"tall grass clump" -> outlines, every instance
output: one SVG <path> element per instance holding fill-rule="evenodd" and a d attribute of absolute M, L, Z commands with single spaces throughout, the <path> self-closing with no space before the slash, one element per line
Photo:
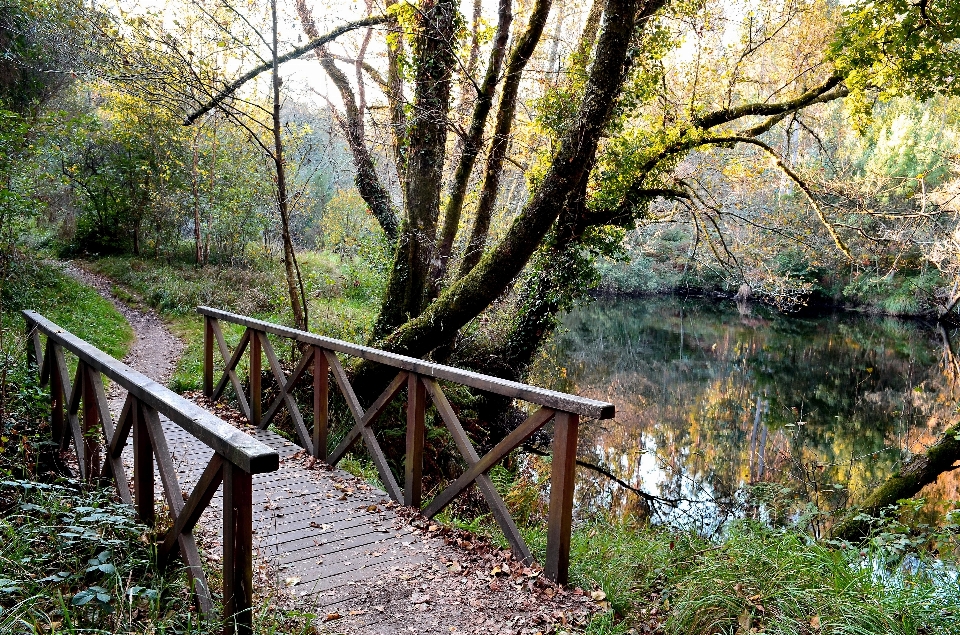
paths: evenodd
<path fill-rule="evenodd" d="M 732 523 L 723 537 L 711 541 L 692 533 L 624 521 L 596 518 L 578 527 L 573 535 L 571 574 L 574 583 L 585 588 L 603 590 L 617 624 L 645 628 L 670 635 L 762 632 L 772 634 L 876 634 L 931 635 L 960 633 L 960 589 L 955 568 L 915 554 L 906 567 L 900 553 L 892 560 L 886 544 L 877 540 L 862 549 L 819 543 L 802 533 L 787 529 L 775 529 L 750 520 Z"/>

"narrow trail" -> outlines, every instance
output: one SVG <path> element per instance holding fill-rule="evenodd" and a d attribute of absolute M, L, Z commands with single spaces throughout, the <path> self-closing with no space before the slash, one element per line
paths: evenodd
<path fill-rule="evenodd" d="M 538 566 L 525 567 L 487 539 L 425 519 L 416 512 L 393 503 L 386 494 L 358 478 L 309 459 L 301 449 L 270 431 L 246 430 L 281 453 L 281 472 L 254 476 L 255 520 L 254 569 L 256 596 L 273 607 L 317 615 L 313 631 L 322 635 L 386 635 L 471 633 L 478 635 L 535 635 L 580 631 L 599 607 L 585 591 L 557 587 L 545 581 Z M 65 272 L 111 301 L 131 325 L 136 339 L 123 362 L 154 380 L 166 385 L 185 347 L 151 310 L 130 307 L 113 294 L 114 283 L 73 263 L 59 263 Z M 208 460 L 210 451 L 170 422 L 163 423 L 181 484 L 191 489 Z M 216 569 L 220 558 L 221 497 L 217 494 L 194 531 L 210 565 Z M 201 405 L 235 423 L 240 415 L 224 404 L 210 404 L 192 396 Z M 126 396 L 114 385 L 107 391 L 112 410 L 118 413 Z M 132 457 L 125 453 L 124 462 L 132 466 Z"/>
<path fill-rule="evenodd" d="M 167 385 L 185 348 L 185 344 L 170 332 L 154 312 L 131 307 L 117 298 L 113 291 L 115 284 L 104 276 L 88 271 L 72 262 L 65 262 L 60 264 L 65 273 L 96 290 L 113 304 L 131 326 L 135 339 L 123 361 L 129 366 L 161 384 Z M 123 395 L 116 385 L 111 384 L 108 390 L 108 398 L 112 411 L 117 412 L 122 408 Z"/>

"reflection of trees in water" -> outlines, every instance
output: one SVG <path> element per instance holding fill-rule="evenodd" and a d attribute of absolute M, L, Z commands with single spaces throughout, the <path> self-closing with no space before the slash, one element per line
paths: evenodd
<path fill-rule="evenodd" d="M 790 318 L 703 301 L 645 300 L 600 301 L 566 317 L 566 331 L 558 336 L 539 371 L 540 377 L 557 377 L 556 364 L 566 368 L 563 388 L 617 404 L 617 420 L 583 427 L 582 454 L 626 480 L 660 496 L 733 504 L 744 484 L 761 481 L 789 482 L 798 498 L 831 507 L 847 502 L 892 472 L 905 453 L 920 451 L 954 420 L 959 365 L 946 339 L 916 323 L 849 315 L 814 318 Z M 632 495 L 601 478 L 583 476 L 580 494 L 582 504 L 629 509 L 637 504 Z"/>

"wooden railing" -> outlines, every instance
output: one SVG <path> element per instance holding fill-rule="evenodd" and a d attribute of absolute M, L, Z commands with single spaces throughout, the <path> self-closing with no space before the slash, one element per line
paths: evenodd
<path fill-rule="evenodd" d="M 578 427 L 581 416 L 597 419 L 611 419 L 615 413 L 614 405 L 514 382 L 325 337 L 206 307 L 197 307 L 205 322 L 204 359 L 204 394 L 214 399 L 220 398 L 228 383 L 232 383 L 241 410 L 251 423 L 265 429 L 281 407 L 287 409 L 302 446 L 314 456 L 334 465 L 362 438 L 388 494 L 398 502 L 417 508 L 422 507 L 422 479 L 426 398 L 430 398 L 467 465 L 466 471 L 422 509 L 423 514 L 432 518 L 473 483 L 477 484 L 517 558 L 529 562 L 533 558 L 508 510 L 488 475 L 489 470 L 551 420 L 555 421 L 545 574 L 555 582 L 566 583 L 568 574 Z M 437 380 L 447 381 L 541 406 L 483 457 L 479 456 Z M 374 434 L 373 425 L 403 388 L 407 389 L 407 418 L 404 487 L 399 485 Z M 395 368 L 399 372 L 375 401 L 364 410 L 336 353 L 348 355 Z M 354 425 L 328 455 L 327 451 L 329 379 L 331 373 L 354 418 Z M 313 428 L 309 430 L 290 391 L 313 364 Z M 301 355 L 290 376 L 286 376 L 267 334 L 300 342 Z M 265 353 L 280 394 L 263 410 L 261 381 L 262 359 Z M 245 330 L 236 348 L 230 352 L 220 326 L 220 321 L 244 326 Z M 245 392 L 236 371 L 245 351 L 249 349 L 249 397 Z M 226 364 L 223 374 L 214 386 L 214 351 L 216 347 Z"/>
<path fill-rule="evenodd" d="M 77 451 L 80 476 L 87 481 L 112 478 L 123 501 L 134 506 L 141 521 L 152 526 L 155 521 L 154 460 L 159 474 L 173 525 L 158 544 L 158 559 L 163 567 L 179 554 L 184 559 L 199 606 L 204 615 L 212 616 L 213 602 L 192 530 L 219 487 L 223 482 L 223 615 L 225 632 L 252 633 L 252 474 L 276 471 L 280 465 L 277 452 L 63 329 L 37 313 L 25 310 L 28 363 L 39 370 L 41 385 L 50 387 L 52 438 L 65 451 L 72 441 Z M 214 450 L 212 458 L 185 502 L 160 419 L 160 413 Z M 128 392 L 118 421 L 112 420 L 101 376 L 105 376 Z M 131 431 L 133 436 L 133 495 L 120 457 Z M 76 375 L 71 385 L 65 350 L 77 358 Z"/>

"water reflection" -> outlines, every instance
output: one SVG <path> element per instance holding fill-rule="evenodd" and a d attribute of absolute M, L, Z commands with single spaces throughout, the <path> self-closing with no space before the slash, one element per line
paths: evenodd
<path fill-rule="evenodd" d="M 585 422 L 580 455 L 646 492 L 677 501 L 677 507 L 655 506 L 660 521 L 714 526 L 729 513 L 744 513 L 742 491 L 747 483 L 786 484 L 797 509 L 809 501 L 828 509 L 855 499 L 892 472 L 903 457 L 921 450 L 956 419 L 956 367 L 938 329 L 916 322 L 841 313 L 816 317 L 788 317 L 733 302 L 662 298 L 600 300 L 569 314 L 537 369 L 535 381 L 617 404 L 618 414 L 614 422 Z M 642 500 L 608 480 L 582 469 L 577 501 L 582 508 L 597 507 L 642 511 Z M 938 501 L 956 493 L 952 482 L 943 482 L 927 493 Z"/>

